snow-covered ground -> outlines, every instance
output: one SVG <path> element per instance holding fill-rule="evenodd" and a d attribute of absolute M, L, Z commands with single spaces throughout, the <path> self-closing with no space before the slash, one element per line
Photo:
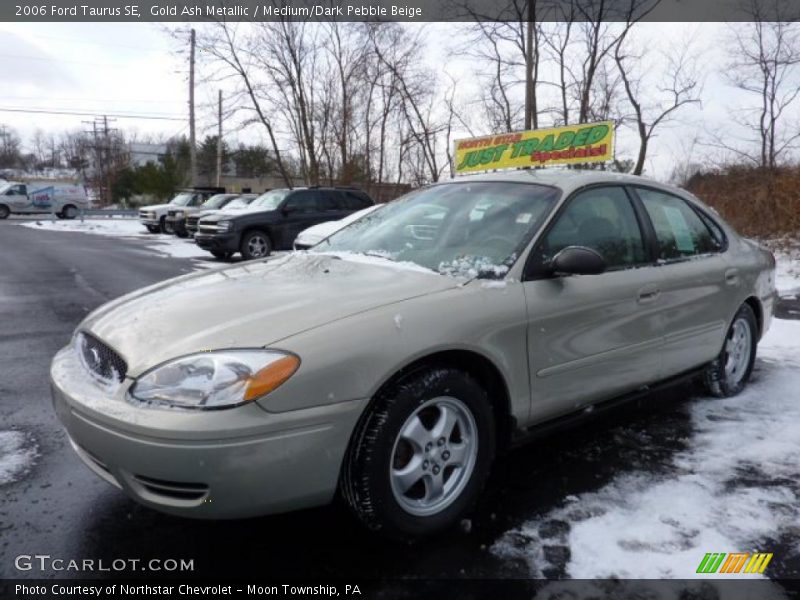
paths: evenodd
<path fill-rule="evenodd" d="M 0 431 L 0 486 L 17 481 L 27 473 L 34 464 L 38 456 L 38 452 L 35 443 L 26 437 L 22 432 L 13 430 Z"/>
<path fill-rule="evenodd" d="M 78 219 L 67 221 L 60 220 L 55 221 L 45 218 L 35 221 L 21 223 L 22 226 L 41 230 L 75 232 L 112 237 L 116 237 L 141 240 L 146 243 L 147 248 L 159 254 L 178 258 L 203 259 L 194 262 L 199 267 L 213 267 L 216 263 L 208 261 L 210 254 L 196 245 L 191 239 L 182 239 L 172 235 L 156 234 L 150 234 L 136 218 L 87 218 L 82 222 Z"/>
<path fill-rule="evenodd" d="M 637 470 L 620 475 L 598 490 L 567 497 L 560 506 L 536 516 L 500 537 L 491 548 L 496 556 L 527 565 L 530 575 L 536 578 L 553 571 L 578 579 L 611 578 L 635 579 L 708 577 L 694 573 L 706 552 L 771 552 L 774 545 L 788 539 L 796 559 L 800 552 L 796 542 L 800 522 L 800 321 L 774 319 L 770 330 L 759 344 L 757 369 L 749 386 L 739 395 L 729 399 L 697 398 L 687 404 L 692 431 L 684 450 L 675 455 L 663 474 Z M 779 292 L 800 288 L 800 254 L 778 253 Z M 552 556 L 569 558 L 557 566 L 547 559 Z M 737 574 L 735 578 L 764 576 Z"/>

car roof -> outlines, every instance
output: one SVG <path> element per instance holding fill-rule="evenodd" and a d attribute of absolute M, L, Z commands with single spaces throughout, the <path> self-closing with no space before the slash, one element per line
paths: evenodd
<path fill-rule="evenodd" d="M 536 169 L 503 171 L 474 175 L 459 176 L 439 183 L 444 184 L 475 182 L 501 182 L 534 183 L 553 186 L 568 190 L 573 190 L 588 185 L 603 183 L 642 185 L 659 188 L 686 196 L 692 196 L 687 191 L 674 186 L 661 183 L 647 177 L 607 171 L 584 169 L 566 169 L 549 168 L 545 169 Z"/>

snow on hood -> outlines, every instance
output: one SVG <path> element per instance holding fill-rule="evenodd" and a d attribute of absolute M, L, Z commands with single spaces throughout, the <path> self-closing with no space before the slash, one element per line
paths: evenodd
<path fill-rule="evenodd" d="M 385 260 L 357 262 L 330 255 L 292 253 L 280 258 L 245 263 L 227 268 L 185 276 L 138 291 L 106 304 L 90 315 L 78 328 L 90 332 L 120 353 L 128 363 L 128 374 L 134 376 L 151 367 L 174 357 L 210 349 L 268 346 L 290 336 L 348 316 L 399 301 L 456 287 L 460 281 L 424 270 L 400 268 Z"/>

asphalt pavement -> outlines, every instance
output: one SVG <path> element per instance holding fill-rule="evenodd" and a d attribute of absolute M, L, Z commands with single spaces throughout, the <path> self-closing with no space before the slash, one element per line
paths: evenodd
<path fill-rule="evenodd" d="M 194 559 L 194 576 L 258 576 L 262 578 L 392 578 L 527 577 L 527 565 L 503 560 L 488 549 L 500 535 L 533 515 L 546 513 L 569 495 L 594 490 L 628 470 L 660 471 L 683 446 L 692 429 L 686 405 L 695 391 L 686 385 L 653 395 L 558 434 L 542 438 L 499 459 L 482 503 L 472 518 L 447 535 L 411 546 L 389 543 L 365 533 L 339 504 L 290 514 L 230 522 L 195 521 L 164 515 L 135 503 L 88 471 L 71 449 L 51 407 L 47 370 L 52 356 L 67 343 L 76 325 L 93 308 L 124 293 L 193 270 L 192 261 L 158 256 L 139 243 L 100 236 L 31 230 L 10 221 L 0 223 L 0 430 L 22 430 L 39 453 L 34 466 L 20 480 L 0 488 L 0 577 L 78 577 L 70 572 L 18 572 L 13 558 L 21 554 L 45 554 L 65 558 L 161 558 Z M 569 548 L 554 548 L 550 563 L 567 564 Z M 560 576 L 565 572 L 557 568 L 547 575 Z M 114 572 L 94 574 L 99 577 L 115 577 Z"/>

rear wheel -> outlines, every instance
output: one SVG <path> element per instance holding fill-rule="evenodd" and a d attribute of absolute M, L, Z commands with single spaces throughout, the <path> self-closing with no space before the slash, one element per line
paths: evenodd
<path fill-rule="evenodd" d="M 10 209 L 5 205 L 0 204 L 0 220 L 8 218 L 10 214 Z"/>
<path fill-rule="evenodd" d="M 61 214 L 63 218 L 68 219 L 75 219 L 78 212 L 76 207 L 72 205 L 66 205 L 62 210 Z"/>
<path fill-rule="evenodd" d="M 396 539 L 408 539 L 437 533 L 455 524 L 475 503 L 483 486 L 494 456 L 495 444 L 494 415 L 485 390 L 467 373 L 448 367 L 435 367 L 408 375 L 379 393 L 355 432 L 345 461 L 341 485 L 342 496 L 359 520 L 369 528 Z"/>
<path fill-rule="evenodd" d="M 717 397 L 727 397 L 735 395 L 742 391 L 750 377 L 755 359 L 757 346 L 758 332 L 757 322 L 753 311 L 749 305 L 743 304 L 736 314 L 726 336 L 725 342 L 720 353 L 707 369 L 704 375 L 705 386 L 710 394 Z"/>
<path fill-rule="evenodd" d="M 266 257 L 271 253 L 272 247 L 271 241 L 268 235 L 261 230 L 247 232 L 243 237 L 240 248 L 240 252 L 245 259 L 248 260 Z"/>

